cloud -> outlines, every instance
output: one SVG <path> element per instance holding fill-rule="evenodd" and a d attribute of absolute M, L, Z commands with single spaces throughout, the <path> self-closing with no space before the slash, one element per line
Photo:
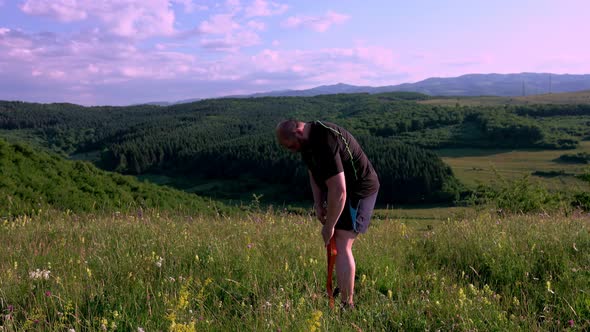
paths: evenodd
<path fill-rule="evenodd" d="M 245 12 L 246 17 L 266 16 L 270 16 L 279 15 L 285 13 L 289 9 L 289 5 L 281 4 L 272 1 L 260 0 L 255 0 L 250 6 L 246 7 Z"/>
<path fill-rule="evenodd" d="M 296 82 L 305 82 L 307 86 L 315 84 L 330 84 L 338 82 L 345 82 L 355 84 L 366 84 L 371 85 L 381 82 L 385 84 L 390 84 L 392 78 L 404 74 L 404 68 L 397 62 L 392 50 L 387 49 L 380 46 L 364 45 L 359 45 L 349 48 L 326 48 L 315 50 L 290 50 L 292 51 L 266 49 L 251 57 L 250 64 L 255 67 L 252 72 L 253 77 L 260 78 L 262 74 L 265 79 L 267 74 L 280 75 L 290 75 L 292 80 Z M 288 84 L 288 80 L 282 83 Z"/>
<path fill-rule="evenodd" d="M 328 30 L 332 25 L 337 24 L 341 24 L 347 21 L 351 16 L 337 13 L 332 11 L 328 11 L 325 15 L 321 16 L 292 16 L 287 19 L 282 23 L 283 27 L 290 28 L 296 28 L 305 27 L 310 28 L 318 32 L 324 32 Z"/>
<path fill-rule="evenodd" d="M 206 34 L 225 34 L 230 33 L 236 30 L 240 29 L 240 25 L 234 21 L 234 16 L 231 14 L 218 14 L 210 17 L 209 19 L 202 22 L 199 27 L 199 32 Z"/>
<path fill-rule="evenodd" d="M 20 7 L 22 11 L 30 15 L 47 16 L 56 19 L 60 21 L 67 22 L 83 20 L 87 18 L 87 14 L 85 9 L 74 1 L 60 0 L 55 1 L 49 0 L 27 0 Z"/>
<path fill-rule="evenodd" d="M 212 38 L 214 39 L 204 38 L 202 39 L 200 45 L 205 48 L 220 51 L 224 51 L 237 52 L 240 48 L 252 46 L 257 45 L 261 43 L 260 37 L 255 33 L 251 31 L 243 30 L 236 33 L 232 33 L 228 34 L 221 38 Z"/>
<path fill-rule="evenodd" d="M 227 9 L 232 15 L 237 13 L 241 11 L 242 9 L 241 3 L 240 0 L 226 0 L 225 5 L 225 6 Z"/>
<path fill-rule="evenodd" d="M 171 2 L 176 4 L 178 5 L 182 5 L 184 8 L 185 13 L 192 13 L 195 11 L 205 11 L 209 9 L 210 8 L 206 5 L 199 4 L 195 4 L 193 0 L 171 0 Z"/>
<path fill-rule="evenodd" d="M 228 52 L 236 52 L 242 48 L 257 45 L 261 43 L 261 39 L 257 32 L 265 30 L 266 26 L 263 22 L 252 20 L 245 23 L 241 23 L 235 8 L 241 8 L 240 2 L 228 2 L 226 6 L 234 12 L 211 15 L 208 19 L 201 22 L 197 30 L 201 36 L 200 45 L 204 48 L 210 50 Z"/>
<path fill-rule="evenodd" d="M 254 20 L 250 21 L 247 24 L 248 27 L 254 30 L 260 31 L 264 31 L 266 28 L 266 27 L 265 23 L 257 21 L 252 21 Z"/>
<path fill-rule="evenodd" d="M 174 25 L 175 19 L 174 11 L 169 5 L 169 0 L 128 0 L 108 1 L 82 0 L 75 1 L 71 0 L 25 0 L 20 7 L 23 12 L 30 15 L 49 17 L 64 22 L 70 22 L 86 20 L 90 18 L 97 18 L 109 32 L 119 36 L 131 38 L 145 38 L 153 36 L 169 36 L 175 33 Z M 181 3 L 190 3 L 185 0 Z"/>
<path fill-rule="evenodd" d="M 259 43 L 258 35 L 248 30 L 239 29 L 228 34 L 210 35 L 201 41 L 202 48 L 229 51 L 214 57 L 201 58 L 191 54 L 175 51 L 187 47 L 180 42 L 156 44 L 152 47 L 136 46 L 124 38 L 103 35 L 99 28 L 68 36 L 62 36 L 50 33 L 31 33 L 0 27 L 0 99 L 21 99 L 45 102 L 66 101 L 87 104 L 126 104 L 156 100 L 169 100 L 228 95 L 235 93 L 248 93 L 286 88 L 303 88 L 321 84 L 329 84 L 341 81 L 354 84 L 390 83 L 391 75 L 400 75 L 392 51 L 377 46 L 359 45 L 349 48 L 326 48 L 315 50 L 286 50 L 266 49 L 247 57 L 239 48 Z"/>
<path fill-rule="evenodd" d="M 103 35 L 99 28 L 68 36 L 46 33 L 32 33 L 0 27 L 0 99 L 21 99 L 45 102 L 66 101 L 87 104 L 126 104 L 156 100 L 174 100 L 201 97 L 208 97 L 273 90 L 279 88 L 304 88 L 316 85 L 340 82 L 371 85 L 377 82 L 391 83 L 391 78 L 401 74 L 392 51 L 379 46 L 359 44 L 350 48 L 324 48 L 316 50 L 288 50 L 266 49 L 248 57 L 239 48 L 260 42 L 258 35 L 249 30 L 240 28 L 228 34 L 209 35 L 201 41 L 202 48 L 229 51 L 214 57 L 201 58 L 191 54 L 175 51 L 187 47 L 181 42 L 156 44 L 152 47 L 136 46 L 124 38 Z"/>

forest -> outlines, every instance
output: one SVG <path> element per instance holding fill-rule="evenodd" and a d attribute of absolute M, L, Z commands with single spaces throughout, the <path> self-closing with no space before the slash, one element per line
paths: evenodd
<path fill-rule="evenodd" d="M 590 137 L 590 105 L 462 106 L 444 106 L 418 103 L 431 97 L 424 94 L 404 93 L 326 95 L 313 97 L 281 97 L 209 99 L 191 103 L 168 106 L 139 105 L 124 107 L 86 107 L 70 104 L 42 104 L 0 101 L 0 134 L 9 141 L 26 142 L 65 157 L 89 160 L 102 169 L 149 179 L 166 179 L 161 182 L 186 190 L 222 199 L 240 198 L 259 192 L 272 197 L 277 202 L 301 201 L 310 197 L 306 171 L 298 156 L 281 149 L 275 141 L 274 128 L 279 121 L 292 117 L 306 122 L 319 119 L 336 123 L 348 129 L 360 142 L 379 174 L 382 184 L 380 203 L 430 203 L 453 202 L 466 194 L 466 189 L 456 180 L 451 170 L 435 153 L 438 148 L 458 148 L 571 149 Z M 223 181 L 216 189 L 198 190 L 200 184 L 217 181 Z"/>

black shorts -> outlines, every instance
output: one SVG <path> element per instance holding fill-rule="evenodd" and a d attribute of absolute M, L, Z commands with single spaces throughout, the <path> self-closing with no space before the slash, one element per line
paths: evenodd
<path fill-rule="evenodd" d="M 335 226 L 335 229 L 353 231 L 356 233 L 365 233 L 369 227 L 370 221 L 374 208 L 377 196 L 377 192 L 369 196 L 361 199 L 355 198 L 350 199 L 347 197 L 346 204 L 338 221 Z"/>

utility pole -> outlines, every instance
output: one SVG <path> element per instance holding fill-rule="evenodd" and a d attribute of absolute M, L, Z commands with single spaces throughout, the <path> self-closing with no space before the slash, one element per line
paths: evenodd
<path fill-rule="evenodd" d="M 523 79 L 522 84 L 522 96 L 526 96 L 525 83 Z"/>
<path fill-rule="evenodd" d="M 550 72 L 549 77 L 549 94 L 553 93 L 552 92 L 552 75 Z"/>

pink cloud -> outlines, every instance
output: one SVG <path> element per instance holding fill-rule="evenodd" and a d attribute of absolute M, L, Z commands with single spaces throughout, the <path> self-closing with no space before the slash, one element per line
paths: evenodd
<path fill-rule="evenodd" d="M 11 30 L 0 35 L 0 63 L 11 63 L 13 70 L 51 81 L 101 83 L 140 77 L 156 80 L 173 78 L 177 75 L 190 74 L 191 71 L 198 72 L 200 67 L 196 62 L 196 56 L 177 52 L 163 51 L 157 49 L 149 50 L 140 49 L 121 40 L 101 40 L 93 34 L 68 39 L 47 37 L 40 34 L 31 35 Z M 0 74 L 4 71 L 0 67 Z"/>
<path fill-rule="evenodd" d="M 289 9 L 289 5 L 281 4 L 272 1 L 260 0 L 255 0 L 252 4 L 245 9 L 246 17 L 265 16 L 270 16 L 283 14 L 285 12 Z"/>
<path fill-rule="evenodd" d="M 242 9 L 241 3 L 240 0 L 226 0 L 225 5 L 225 6 L 227 9 L 231 14 L 235 14 L 241 11 Z"/>
<path fill-rule="evenodd" d="M 265 23 L 257 21 L 249 21 L 247 24 L 248 27 L 254 30 L 260 31 L 264 31 L 266 28 L 266 27 Z"/>
<path fill-rule="evenodd" d="M 183 5 L 185 13 L 191 13 L 195 11 L 205 11 L 209 9 L 208 5 L 197 4 L 192 0 L 171 0 L 171 2 L 179 5 Z"/>
<path fill-rule="evenodd" d="M 205 48 L 220 51 L 224 51 L 237 52 L 240 48 L 252 46 L 257 45 L 261 43 L 260 38 L 257 34 L 251 31 L 244 30 L 234 33 L 227 34 L 222 38 L 212 38 L 214 39 L 204 38 L 202 39 L 200 45 Z"/>
<path fill-rule="evenodd" d="M 116 35 L 131 38 L 144 38 L 152 36 L 167 36 L 175 33 L 174 24 L 175 20 L 174 11 L 169 5 L 168 0 L 123 0 L 108 2 L 89 0 L 26 0 L 20 7 L 22 11 L 29 15 L 44 16 L 50 17 L 60 21 L 67 22 L 85 20 L 91 17 L 95 17 L 104 24 L 105 29 Z"/>
<path fill-rule="evenodd" d="M 200 24 L 199 29 L 200 32 L 206 34 L 226 34 L 231 32 L 240 28 L 240 25 L 234 21 L 234 16 L 231 14 L 220 14 L 211 16 L 209 20 L 204 21 Z"/>
<path fill-rule="evenodd" d="M 321 16 L 292 16 L 283 22 L 282 26 L 289 28 L 294 28 L 305 27 L 310 28 L 318 32 L 324 32 L 328 30 L 332 25 L 337 24 L 341 24 L 347 21 L 351 16 L 337 13 L 332 11 L 328 11 L 325 15 Z"/>
<path fill-rule="evenodd" d="M 298 50 L 286 51 L 266 49 L 251 57 L 249 64 L 252 68 L 252 76 L 259 78 L 268 75 L 277 78 L 289 76 L 295 81 L 308 86 L 315 84 L 329 84 L 340 82 L 355 84 L 371 85 L 376 83 L 391 84 L 392 78 L 403 73 L 404 68 L 397 63 L 392 50 L 380 46 L 364 45 L 359 45 L 351 48 L 327 48 L 315 50 Z"/>
<path fill-rule="evenodd" d="M 261 43 L 260 36 L 255 32 L 264 30 L 267 26 L 262 22 L 252 20 L 243 25 L 237 22 L 236 13 L 224 13 L 210 16 L 207 20 L 203 21 L 199 26 L 198 31 L 202 36 L 200 41 L 200 45 L 209 50 L 236 52 L 241 48 L 257 45 Z M 239 3 L 231 3 L 230 6 L 239 6 Z"/>
<path fill-rule="evenodd" d="M 21 6 L 22 11 L 30 15 L 47 16 L 55 18 L 60 21 L 67 22 L 83 20 L 87 18 L 86 10 L 75 1 L 61 0 L 54 1 L 40 0 L 26 0 Z"/>

